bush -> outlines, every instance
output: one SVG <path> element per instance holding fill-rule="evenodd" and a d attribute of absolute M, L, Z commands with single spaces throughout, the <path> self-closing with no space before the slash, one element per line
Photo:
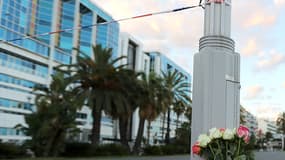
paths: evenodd
<path fill-rule="evenodd" d="M 178 145 L 172 144 L 168 145 L 156 146 L 148 146 L 144 148 L 144 155 L 168 155 L 185 154 L 189 154 L 190 152 L 189 147 L 185 146 Z"/>
<path fill-rule="evenodd" d="M 68 143 L 65 145 L 65 149 L 63 153 L 62 152 L 62 156 L 69 157 L 88 157 L 92 156 L 92 145 L 88 143 Z"/>
<path fill-rule="evenodd" d="M 103 144 L 105 145 L 101 145 L 96 148 L 94 156 L 103 156 L 118 155 L 116 156 L 128 155 L 129 153 L 128 149 L 125 147 L 121 145 L 117 144 Z"/>
<path fill-rule="evenodd" d="M 183 154 L 190 153 L 190 149 L 187 149 L 190 147 L 185 146 L 170 144 L 172 145 L 165 145 L 161 146 L 161 149 L 164 155 L 168 155 Z"/>
<path fill-rule="evenodd" d="M 27 157 L 25 149 L 21 146 L 18 146 L 14 144 L 10 143 L 0 143 L 0 159 L 2 158 L 6 159 L 7 158 L 16 158 Z"/>
<path fill-rule="evenodd" d="M 161 150 L 161 147 L 159 146 L 148 146 L 144 148 L 144 155 L 162 155 L 163 154 Z"/>
<path fill-rule="evenodd" d="M 69 157 L 83 157 L 102 156 L 108 156 L 112 155 L 117 156 L 127 155 L 129 154 L 128 149 L 118 144 L 104 144 L 96 147 L 88 143 L 67 143 L 65 149 L 64 154 L 63 152 L 62 156 Z"/>

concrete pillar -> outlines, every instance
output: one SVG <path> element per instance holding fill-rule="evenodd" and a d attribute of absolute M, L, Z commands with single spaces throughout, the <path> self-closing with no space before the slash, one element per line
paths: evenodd
<path fill-rule="evenodd" d="M 194 55 L 193 95 L 192 131 L 191 146 L 196 142 L 199 135 L 203 133 L 207 133 L 209 129 L 214 127 L 221 128 L 235 128 L 239 126 L 240 94 L 240 58 L 239 54 L 235 52 L 234 41 L 230 38 L 231 28 L 231 0 L 206 0 L 205 6 L 204 29 L 204 36 L 200 39 L 199 52 Z M 197 160 L 200 158 L 192 156 L 191 160 Z"/>

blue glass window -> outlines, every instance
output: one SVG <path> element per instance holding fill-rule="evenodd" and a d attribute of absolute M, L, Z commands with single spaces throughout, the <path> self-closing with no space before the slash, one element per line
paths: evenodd
<path fill-rule="evenodd" d="M 41 85 L 30 81 L 17 78 L 4 74 L 0 73 L 0 82 L 10 83 L 13 84 L 18 85 L 29 88 L 33 88 L 37 85 Z M 17 61 L 16 62 L 17 64 Z"/>
<path fill-rule="evenodd" d="M 11 108 L 26 109 L 24 110 L 35 111 L 35 106 L 33 104 L 29 103 L 21 102 L 7 99 L 1 98 L 0 99 L 0 106 L 2 107 Z"/>
<path fill-rule="evenodd" d="M 54 59 L 59 62 L 65 64 L 70 64 L 71 62 L 71 55 L 68 54 L 64 52 L 60 51 L 56 49 L 54 55 Z"/>
<path fill-rule="evenodd" d="M 51 31 L 53 7 L 53 0 L 39 0 L 41 1 L 36 1 L 38 2 L 37 5 L 36 15 L 35 26 L 35 34 L 39 34 L 49 32 Z M 50 40 L 50 35 L 45 35 L 47 36 L 41 36 L 37 38 L 41 40 L 49 44 Z"/>
<path fill-rule="evenodd" d="M 0 51 L 0 65 L 6 67 L 13 69 L 30 74 L 46 78 L 48 75 L 48 67 L 34 62 L 29 61 L 25 59 L 18 57 L 16 57 L 7 53 L 5 53 Z"/>
<path fill-rule="evenodd" d="M 91 56 L 92 50 L 91 51 L 92 43 L 92 28 L 82 28 L 80 31 L 79 45 L 80 51 L 89 56 Z M 80 7 L 80 25 L 83 26 L 87 26 L 92 24 L 93 20 L 93 15 L 90 9 L 81 4 Z"/>
<path fill-rule="evenodd" d="M 12 128 L 8 128 L 0 127 L 0 135 L 5 136 L 9 135 L 10 136 L 17 136 L 22 135 L 20 136 L 24 135 L 24 133 L 18 129 Z"/>
<path fill-rule="evenodd" d="M 73 27 L 74 21 L 75 2 L 75 0 L 64 0 L 63 2 L 62 0 L 61 11 L 61 16 L 60 29 L 62 30 L 64 29 Z M 69 32 L 64 32 L 60 33 L 59 38 L 59 42 L 58 47 L 70 54 L 73 47 L 73 32 L 71 31 Z M 57 52 L 56 54 L 58 54 Z"/>

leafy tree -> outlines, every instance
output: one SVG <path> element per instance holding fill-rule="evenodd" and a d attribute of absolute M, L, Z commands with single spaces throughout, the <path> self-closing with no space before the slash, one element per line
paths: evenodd
<path fill-rule="evenodd" d="M 277 118 L 276 123 L 278 127 L 278 131 L 283 134 L 285 134 L 285 112 L 282 113 L 281 112 Z"/>
<path fill-rule="evenodd" d="M 241 105 L 240 106 L 240 124 L 245 125 L 246 124 L 245 115 L 246 111 L 244 107 Z"/>
<path fill-rule="evenodd" d="M 165 73 L 165 72 L 162 73 L 164 82 L 163 83 L 166 90 L 166 94 L 168 99 L 168 103 L 167 120 L 167 129 L 165 137 L 165 142 L 167 145 L 170 141 L 170 117 L 171 107 L 169 106 L 174 106 L 177 102 L 181 101 L 185 104 L 190 104 L 190 95 L 189 97 L 190 89 L 190 83 L 188 83 L 183 75 L 176 70 L 172 71 L 169 70 L 169 71 Z"/>
<path fill-rule="evenodd" d="M 126 57 L 121 57 L 113 59 L 112 56 L 112 49 L 105 49 L 100 45 L 96 45 L 98 46 L 93 46 L 93 55 L 94 59 L 82 53 L 77 58 L 77 63 L 73 64 L 74 65 L 62 66 L 61 69 L 67 67 L 67 71 L 71 73 L 73 81 L 80 94 L 86 95 L 88 104 L 92 111 L 93 120 L 91 137 L 91 141 L 93 145 L 99 145 L 102 112 L 113 116 L 116 118 L 131 114 L 133 110 L 129 102 L 128 92 L 126 92 L 126 88 L 125 81 L 126 76 L 125 65 L 117 65 L 116 63 Z"/>
<path fill-rule="evenodd" d="M 265 135 L 265 139 L 268 141 L 273 138 L 273 134 L 270 132 L 266 132 Z"/>
<path fill-rule="evenodd" d="M 167 99 L 165 95 L 165 89 L 162 84 L 162 79 L 153 73 L 150 73 L 149 76 L 144 75 L 142 76 L 141 85 L 142 87 L 140 99 L 138 99 L 139 103 L 139 117 L 140 117 L 138 130 L 133 151 L 135 154 L 139 153 L 140 148 L 141 146 L 141 142 L 143 137 L 145 122 L 148 119 L 149 123 L 159 116 L 161 114 L 160 113 L 164 112 L 167 106 Z"/>
<path fill-rule="evenodd" d="M 65 139 L 68 132 L 76 131 L 76 112 L 83 104 L 84 97 L 78 94 L 77 95 L 77 91 L 70 88 L 70 80 L 64 78 L 64 74 L 60 73 L 52 76 L 53 80 L 49 87 L 37 86 L 35 89 L 36 96 L 35 103 L 37 107 L 36 112 L 35 112 L 24 117 L 28 127 L 23 129 L 26 135 L 32 137 L 31 141 L 29 142 L 32 148 L 38 156 L 56 156 L 63 150 L 64 146 Z"/>
<path fill-rule="evenodd" d="M 281 113 L 280 113 L 277 118 L 276 123 L 276 124 L 278 128 L 278 132 L 284 135 L 285 133 L 285 112 Z"/>

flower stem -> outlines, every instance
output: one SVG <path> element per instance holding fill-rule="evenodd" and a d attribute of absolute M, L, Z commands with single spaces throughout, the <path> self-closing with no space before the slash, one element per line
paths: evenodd
<path fill-rule="evenodd" d="M 214 157 L 215 160 L 216 158 L 216 156 L 212 148 L 211 143 L 209 146 L 211 152 Z"/>
<path fill-rule="evenodd" d="M 220 151 L 220 153 L 219 153 L 222 158 L 223 160 L 224 158 L 222 153 L 222 149 L 221 146 L 219 142 L 216 142 Z"/>
<path fill-rule="evenodd" d="M 226 140 L 226 160 L 228 160 L 228 142 Z"/>
<path fill-rule="evenodd" d="M 237 152 L 237 156 L 239 156 L 240 148 L 241 143 L 241 139 L 239 139 L 238 149 Z"/>

